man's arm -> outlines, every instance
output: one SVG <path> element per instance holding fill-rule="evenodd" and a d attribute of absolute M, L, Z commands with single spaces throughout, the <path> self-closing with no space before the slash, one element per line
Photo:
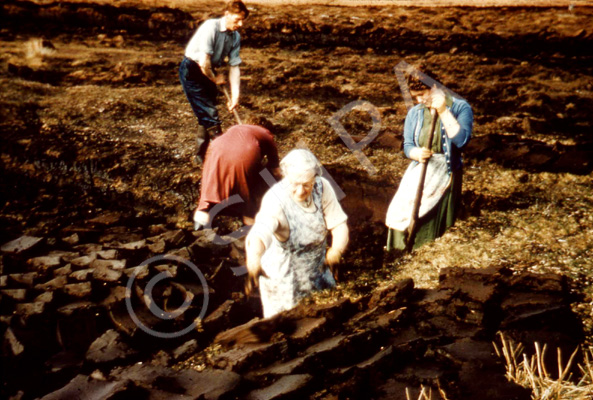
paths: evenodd
<path fill-rule="evenodd" d="M 236 108 L 239 104 L 240 94 L 240 68 L 237 64 L 236 66 L 231 66 L 229 70 L 229 79 L 231 90 L 231 100 L 228 105 L 229 110 L 231 111 Z"/>
<path fill-rule="evenodd" d="M 199 55 L 198 64 L 203 74 L 209 79 L 213 82 L 218 85 L 224 84 L 226 81 L 224 75 L 220 74 L 221 75 L 215 75 L 212 68 L 211 61 L 211 55 L 200 51 Z"/>

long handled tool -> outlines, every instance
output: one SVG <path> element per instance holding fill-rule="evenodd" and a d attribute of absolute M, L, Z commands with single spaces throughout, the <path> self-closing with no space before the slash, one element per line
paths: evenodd
<path fill-rule="evenodd" d="M 239 124 L 241 125 L 242 123 L 241 119 L 236 109 L 233 109 L 233 113 L 238 123 Z M 228 101 L 231 102 L 231 98 L 226 87 L 227 86 L 222 86 L 223 91 Z"/>
<path fill-rule="evenodd" d="M 417 230 L 416 227 L 418 220 L 424 185 L 429 158 L 423 163 L 421 165 L 419 183 L 416 194 L 410 223 L 408 230 L 407 241 L 405 251 L 410 253 L 414 244 Z M 431 108 L 430 112 L 432 120 L 428 138 L 425 148 L 431 149 L 437 120 L 436 109 Z"/>

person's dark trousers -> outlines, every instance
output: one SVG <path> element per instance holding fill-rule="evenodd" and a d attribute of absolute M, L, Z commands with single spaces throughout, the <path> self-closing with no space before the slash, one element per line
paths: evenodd
<path fill-rule="evenodd" d="M 179 68 L 179 78 L 185 94 L 199 123 L 197 138 L 198 150 L 198 158 L 203 159 L 210 140 L 210 135 L 208 132 L 212 133 L 215 137 L 219 135 L 221 130 L 220 125 L 220 121 L 216 107 L 216 98 L 218 91 L 216 84 L 205 76 L 196 62 L 184 56 Z"/>
<path fill-rule="evenodd" d="M 216 138 L 222 134 L 221 125 L 216 125 L 206 129 L 201 125 L 198 126 L 197 143 L 197 154 L 196 156 L 199 163 L 203 162 L 210 140 Z"/>

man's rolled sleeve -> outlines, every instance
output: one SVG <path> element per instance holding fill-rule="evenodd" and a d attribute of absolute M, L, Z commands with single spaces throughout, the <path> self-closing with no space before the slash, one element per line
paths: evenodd
<path fill-rule="evenodd" d="M 240 57 L 240 34 L 237 32 L 235 32 L 233 43 L 231 47 L 231 49 L 229 53 L 229 59 L 228 64 L 231 66 L 237 66 L 241 64 L 242 63 L 242 59 Z"/>
<path fill-rule="evenodd" d="M 197 62 L 198 62 L 200 53 L 211 55 L 214 53 L 214 45 L 217 26 L 216 21 L 212 20 L 208 20 L 202 23 L 195 33 L 186 47 L 185 56 Z"/>

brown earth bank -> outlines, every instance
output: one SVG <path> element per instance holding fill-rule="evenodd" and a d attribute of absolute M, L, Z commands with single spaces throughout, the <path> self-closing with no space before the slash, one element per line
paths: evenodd
<path fill-rule="evenodd" d="M 185 44 L 201 20 L 218 13 L 209 2 L 44 2 L 6 1 L 0 7 L 0 52 L 2 171 L 0 290 L 1 305 L 3 398 L 69 398 L 82 393 L 85 398 L 406 398 L 406 386 L 415 399 L 422 385 L 432 388 L 432 398 L 529 398 L 530 392 L 506 381 L 503 363 L 491 346 L 501 333 L 532 350 L 534 341 L 561 348 L 566 358 L 578 345 L 591 343 L 591 246 L 593 236 L 592 139 L 590 113 L 593 108 L 592 9 L 575 0 L 575 7 L 426 7 L 251 4 L 252 14 L 242 32 L 242 117 L 269 127 L 275 133 L 281 154 L 297 146 L 308 147 L 320 158 L 339 189 L 351 229 L 351 245 L 339 272 L 339 286 L 272 320 L 262 320 L 258 297 L 243 296 L 244 262 L 239 221 L 221 215 L 210 230 L 192 232 L 189 218 L 199 192 L 200 170 L 191 166 L 197 123 L 178 83 L 177 69 Z M 464 213 L 455 226 L 440 239 L 410 254 L 384 254 L 384 213 L 408 163 L 401 151 L 401 135 L 406 106 L 395 73 L 402 65 L 429 64 L 446 86 L 470 101 L 475 113 L 474 137 L 465 151 Z M 369 163 L 363 165 L 335 131 L 336 121 L 357 141 L 368 139 L 362 151 Z M 235 123 L 233 116 L 221 110 L 225 129 Z M 344 112 L 355 100 L 360 108 Z"/>

